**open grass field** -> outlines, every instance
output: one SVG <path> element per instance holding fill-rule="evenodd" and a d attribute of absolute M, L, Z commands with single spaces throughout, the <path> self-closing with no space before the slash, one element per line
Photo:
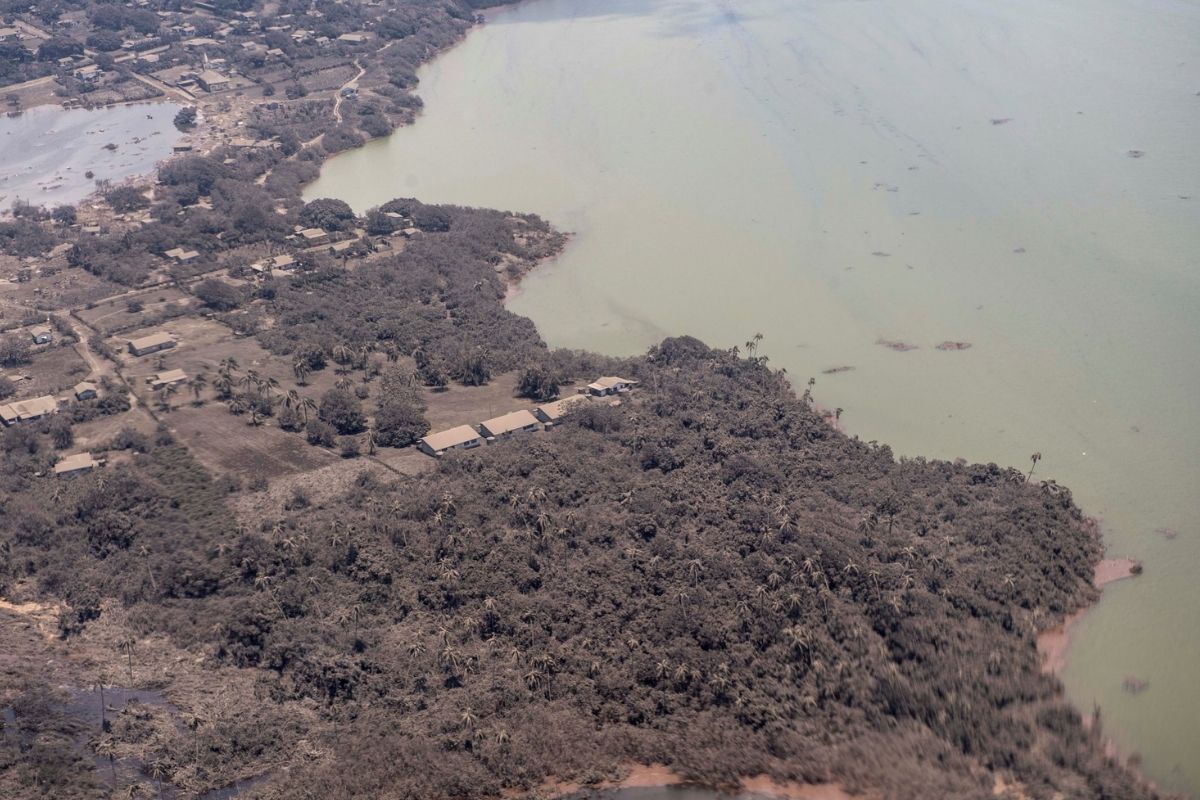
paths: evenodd
<path fill-rule="evenodd" d="M 77 383 L 87 377 L 90 371 L 86 363 L 72 346 L 55 343 L 50 345 L 35 348 L 31 363 L 5 372 L 11 377 L 24 375 L 26 379 L 17 382 L 14 398 L 19 399 L 50 394 L 57 395 L 67 393 Z"/>
<path fill-rule="evenodd" d="M 110 336 L 118 333 L 156 324 L 166 316 L 171 316 L 168 310 L 172 307 L 191 307 L 192 300 L 174 287 L 163 287 L 135 294 L 122 295 L 90 306 L 77 312 L 78 317 L 105 336 Z"/>
<path fill-rule="evenodd" d="M 182 400 L 175 408 L 159 417 L 175 436 L 182 441 L 203 465 L 217 474 L 231 474 L 246 482 L 259 478 L 271 481 L 285 475 L 307 472 L 342 461 L 338 456 L 324 449 L 309 445 L 301 434 L 285 432 L 268 419 L 256 426 L 249 425 L 247 416 L 234 416 L 221 404 L 211 400 L 198 408 Z"/>

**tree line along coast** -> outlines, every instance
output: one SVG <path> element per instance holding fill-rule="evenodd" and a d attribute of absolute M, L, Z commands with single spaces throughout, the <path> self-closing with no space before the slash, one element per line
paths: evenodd
<path fill-rule="evenodd" d="M 101 190 L 80 206 L 16 205 L 0 225 L 0 266 L 11 281 L 0 299 L 0 404 L 51 397 L 54 411 L 12 420 L 0 430 L 0 664 L 0 794 L 7 797 L 204 796 L 230 789 L 261 798 L 541 796 L 563 781 L 596 786 L 637 764 L 661 763 L 686 780 L 729 789 L 751 774 L 884 797 L 1153 797 L 1156 793 L 1104 750 L 1101 714 L 1080 715 L 1041 666 L 1034 638 L 1095 598 L 1092 576 L 1102 545 L 1066 488 L 997 466 L 895 458 L 888 447 L 844 435 L 749 344 L 720 351 L 682 335 L 631 359 L 547 348 L 531 322 L 504 309 L 506 290 L 563 246 L 564 237 L 537 216 L 395 200 L 359 215 L 339 200 L 300 198 L 325 157 L 412 120 L 416 67 L 466 33 L 478 9 L 464 2 L 362 3 L 197 4 L 183 11 L 138 7 L 215 44 L 170 40 L 159 56 L 222 66 L 246 84 L 195 86 L 188 145 L 149 178 Z M 636 389 L 610 401 L 579 403 L 550 431 L 429 458 L 413 445 L 430 432 L 569 396 L 601 375 L 624 376 Z M 9 13 L 95 51 L 151 21 L 127 7 L 66 3 Z M 355 77 L 322 87 L 311 78 L 350 63 Z M 278 64 L 273 49 L 289 58 L 286 80 L 263 80 Z M 8 80 L 53 74 L 26 62 Z"/>

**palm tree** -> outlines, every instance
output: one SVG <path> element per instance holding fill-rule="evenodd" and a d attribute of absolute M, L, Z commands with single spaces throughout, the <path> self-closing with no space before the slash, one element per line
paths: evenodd
<path fill-rule="evenodd" d="M 298 392 L 290 388 L 282 398 L 282 406 L 287 410 L 292 411 L 296 411 L 299 409 L 301 402 L 301 398 Z"/>
<path fill-rule="evenodd" d="M 131 637 L 125 637 L 119 641 L 117 647 L 122 652 L 127 656 L 128 673 L 130 689 L 133 687 L 133 672 L 132 659 L 135 646 L 135 640 Z"/>
<path fill-rule="evenodd" d="M 344 391 L 348 391 L 353 385 L 352 381 L 344 375 L 339 377 L 335 383 L 335 387 Z"/>
<path fill-rule="evenodd" d="M 162 411 L 167 412 L 171 410 L 170 402 L 170 398 L 179 392 L 177 384 L 169 383 L 161 386 L 158 391 L 158 405 Z"/>
<path fill-rule="evenodd" d="M 234 357 L 230 356 L 222 360 L 219 364 L 219 368 L 220 372 L 230 375 L 240 370 L 238 362 Z"/>
<path fill-rule="evenodd" d="M 199 741 L 198 732 L 200 728 L 204 726 L 206 722 L 205 718 L 198 713 L 185 711 L 180 714 L 181 719 L 187 728 L 192 732 L 194 749 L 193 756 L 193 763 L 199 763 Z"/>
<path fill-rule="evenodd" d="M 97 755 L 108 760 L 110 767 L 112 778 L 112 784 L 115 791 L 118 780 L 115 765 L 116 743 L 112 736 L 106 735 L 102 735 L 97 741 L 95 745 L 95 751 Z"/>
<path fill-rule="evenodd" d="M 190 380 L 188 384 L 194 396 L 194 405 L 200 406 L 201 402 L 201 395 L 208 383 L 208 377 L 202 372 Z"/>
<path fill-rule="evenodd" d="M 340 366 L 339 372 L 343 372 L 348 371 L 344 368 L 351 363 L 355 358 L 355 351 L 344 343 L 336 345 L 332 350 L 331 354 L 333 358 Z"/>
<path fill-rule="evenodd" d="M 106 704 L 104 694 L 104 690 L 107 677 L 102 671 L 98 676 L 94 686 L 99 694 L 100 700 L 101 732 L 108 732 L 108 725 L 105 714 L 106 712 Z"/>
<path fill-rule="evenodd" d="M 300 407 L 306 426 L 308 422 L 308 415 L 310 411 L 316 413 L 318 407 L 315 401 L 308 397 L 303 397 L 300 403 Z"/>
<path fill-rule="evenodd" d="M 260 391 L 264 392 L 268 398 L 272 397 L 274 393 L 278 391 L 280 387 L 278 380 L 269 376 L 260 380 L 259 387 Z"/>
<path fill-rule="evenodd" d="M 1037 463 L 1041 460 L 1042 456 L 1041 452 L 1036 452 L 1031 455 L 1031 468 L 1026 478 L 1027 482 L 1031 478 Z"/>
<path fill-rule="evenodd" d="M 161 758 L 157 758 L 149 764 L 148 773 L 152 779 L 156 781 L 160 800 L 163 796 L 163 779 L 169 776 L 169 769 L 165 761 Z"/>
<path fill-rule="evenodd" d="M 234 382 L 231 374 L 222 370 L 212 382 L 212 386 L 217 393 L 219 399 L 227 399 L 231 396 L 234 386 Z"/>
<path fill-rule="evenodd" d="M 292 366 L 293 372 L 298 384 L 302 386 L 306 384 L 307 377 L 311 372 L 311 367 L 307 359 L 303 357 L 297 357 L 293 362 Z"/>

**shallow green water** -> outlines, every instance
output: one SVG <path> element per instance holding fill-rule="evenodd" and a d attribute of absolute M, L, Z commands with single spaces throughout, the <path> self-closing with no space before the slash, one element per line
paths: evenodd
<path fill-rule="evenodd" d="M 1200 4 L 1114 0 L 807 0 L 660 0 L 537 0 L 501 13 L 421 74 L 426 114 L 413 126 L 332 161 L 307 196 L 342 196 L 360 210 L 397 196 L 536 212 L 576 235 L 564 256 L 528 278 L 510 308 L 533 319 L 550 344 L 632 354 L 668 334 L 689 333 L 727 347 L 764 333 L 763 350 L 799 383 L 815 375 L 818 402 L 843 409 L 850 432 L 892 444 L 896 452 L 1026 465 L 1031 452 L 1044 454 L 1036 472 L 1071 486 L 1085 510 L 1101 518 L 1110 553 L 1144 559 L 1146 576 L 1112 585 L 1080 626 L 1063 682 L 1083 709 L 1099 703 L 1122 752 L 1141 752 L 1147 772 L 1169 787 L 1200 789 L 1200 527 L 1196 520 L 1200 482 L 1200 276 Z M 1150 682 L 1136 697 L 1120 688 L 1127 673 Z M 903 353 L 876 344 L 882 338 L 919 346 Z M 970 342 L 967 351 L 937 350 L 946 340 Z"/>
<path fill-rule="evenodd" d="M 115 184 L 126 178 L 152 172 L 157 162 L 168 157 L 181 134 L 174 128 L 172 120 L 180 106 L 170 103 L 147 103 L 106 107 L 93 110 L 77 109 L 67 110 L 54 106 L 35 107 L 15 116 L 0 116 L 0 210 L 8 209 L 17 199 L 48 207 L 79 201 L 96 189 L 95 180 L 108 180 Z"/>

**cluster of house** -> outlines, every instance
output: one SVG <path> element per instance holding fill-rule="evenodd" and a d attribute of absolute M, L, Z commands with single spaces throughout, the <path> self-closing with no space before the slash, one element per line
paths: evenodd
<path fill-rule="evenodd" d="M 579 394 L 537 406 L 533 410 L 521 409 L 481 422 L 478 427 L 466 424 L 428 435 L 418 440 L 418 448 L 429 456 L 440 457 L 451 450 L 471 449 L 519 434 L 549 428 L 589 403 L 592 397 L 606 397 L 629 391 L 637 384 L 636 380 L 607 375 L 588 385 Z"/>
<path fill-rule="evenodd" d="M 0 405 L 0 423 L 7 427 L 23 422 L 34 421 L 58 412 L 60 400 L 52 395 L 44 395 Z M 77 400 L 88 400 L 98 396 L 99 388 L 94 382 L 84 381 L 74 385 L 73 394 Z"/>
<path fill-rule="evenodd" d="M 51 395 L 46 395 L 38 397 L 31 398 L 0 405 L 0 422 L 7 427 L 21 422 L 33 421 L 57 412 L 58 408 L 58 399 Z"/>

